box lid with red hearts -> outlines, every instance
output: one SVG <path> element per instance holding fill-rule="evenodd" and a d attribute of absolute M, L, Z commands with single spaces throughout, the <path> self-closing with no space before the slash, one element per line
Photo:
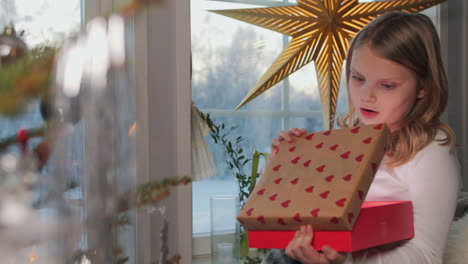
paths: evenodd
<path fill-rule="evenodd" d="M 374 125 L 360 126 L 348 129 L 339 129 L 305 134 L 300 137 L 294 137 L 291 143 L 284 141 L 280 144 L 278 153 L 270 160 L 258 182 L 239 214 L 237 218 L 246 230 L 296 230 L 302 225 L 311 223 L 315 230 L 352 230 L 367 192 L 383 157 L 390 138 L 390 132 L 385 124 Z"/>

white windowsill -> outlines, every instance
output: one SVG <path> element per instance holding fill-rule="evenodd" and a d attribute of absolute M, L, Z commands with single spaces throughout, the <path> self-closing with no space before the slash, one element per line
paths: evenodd
<path fill-rule="evenodd" d="M 211 256 L 209 255 L 201 255 L 199 256 L 194 256 L 192 259 L 192 264 L 211 264 Z"/>
<path fill-rule="evenodd" d="M 193 251 L 192 260 L 192 264 L 216 264 L 211 262 L 210 236 L 208 235 L 204 235 L 206 236 L 196 236 L 192 237 L 192 247 Z M 250 257 L 254 257 L 258 255 L 257 251 L 258 250 L 254 248 L 250 248 L 249 253 Z M 243 262 L 238 262 L 241 263 Z"/>

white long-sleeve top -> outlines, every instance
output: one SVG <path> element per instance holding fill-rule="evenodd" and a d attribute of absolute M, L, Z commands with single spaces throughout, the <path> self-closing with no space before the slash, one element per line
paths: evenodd
<path fill-rule="evenodd" d="M 369 264 L 429 264 L 442 263 L 442 257 L 449 230 L 454 216 L 459 188 L 459 165 L 455 154 L 449 152 L 449 146 L 440 146 L 438 141 L 434 141 L 416 154 L 414 158 L 408 162 L 395 168 L 389 168 L 385 166 L 385 158 L 376 174 L 373 182 L 366 197 L 366 201 L 383 201 L 410 200 L 413 204 L 415 237 L 408 241 L 394 246 L 386 246 L 369 249 L 354 253 L 348 257 L 346 263 L 358 264 L 362 263 Z M 443 134 L 439 133 L 438 138 Z"/>

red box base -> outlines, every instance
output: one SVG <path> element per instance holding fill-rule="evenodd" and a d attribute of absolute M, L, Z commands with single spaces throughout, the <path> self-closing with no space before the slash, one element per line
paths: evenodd
<path fill-rule="evenodd" d="M 340 252 L 352 252 L 389 243 L 407 239 L 414 237 L 413 213 L 412 203 L 409 201 L 386 201 L 384 202 L 364 202 L 357 220 L 352 231 L 314 231 L 314 238 L 311 245 L 317 250 L 320 250 L 324 245 L 328 245 Z M 284 249 L 292 239 L 296 231 L 262 231 L 248 230 L 249 247 L 254 248 L 275 248 Z"/>

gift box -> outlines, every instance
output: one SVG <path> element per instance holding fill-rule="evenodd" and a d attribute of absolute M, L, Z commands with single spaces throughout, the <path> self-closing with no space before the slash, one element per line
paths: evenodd
<path fill-rule="evenodd" d="M 246 230 L 297 230 L 301 225 L 310 224 L 317 230 L 351 230 L 359 214 L 363 202 L 377 169 L 382 159 L 391 134 L 385 124 L 360 126 L 349 129 L 339 129 L 305 134 L 300 137 L 294 137 L 292 142 L 282 141 L 279 146 L 279 152 L 270 160 L 261 177 L 239 214 L 237 218 Z"/>
<path fill-rule="evenodd" d="M 410 201 L 392 201 L 388 202 L 364 202 L 358 218 L 352 231 L 314 231 L 314 235 L 312 245 L 316 250 L 321 250 L 324 245 L 328 245 L 340 252 L 351 252 L 407 239 L 414 237 L 413 215 L 412 204 Z M 254 248 L 273 248 L 284 249 L 292 239 L 296 231 L 258 231 L 248 231 L 249 247 Z"/>

